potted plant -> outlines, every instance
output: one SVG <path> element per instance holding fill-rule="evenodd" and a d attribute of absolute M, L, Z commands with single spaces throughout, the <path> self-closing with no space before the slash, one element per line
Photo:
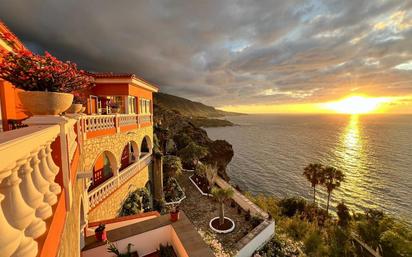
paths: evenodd
<path fill-rule="evenodd" d="M 69 113 L 80 113 L 82 111 L 83 105 L 85 102 L 83 98 L 78 94 L 74 94 L 73 102 L 71 106 L 66 112 Z"/>
<path fill-rule="evenodd" d="M 125 253 L 120 253 L 120 252 L 115 244 L 111 243 L 108 243 L 107 250 L 107 252 L 115 254 L 118 257 L 139 257 L 137 251 L 131 251 L 131 247 L 134 245 L 130 243 L 127 246 L 127 252 Z"/>
<path fill-rule="evenodd" d="M 120 111 L 120 105 L 116 102 L 111 102 L 109 106 L 110 106 L 112 114 L 113 113 L 119 113 Z"/>
<path fill-rule="evenodd" d="M 27 50 L 20 50 L 15 52 L 0 53 L 1 60 L 0 65 L 0 78 L 7 80 L 23 91 L 19 93 L 19 98 L 26 109 L 33 115 L 58 115 L 67 110 L 72 105 L 73 96 L 70 92 L 86 88 L 91 86 L 92 78 L 86 74 L 83 70 L 78 70 L 76 64 L 69 62 L 62 62 L 47 52 L 43 55 L 34 54 Z"/>
<path fill-rule="evenodd" d="M 106 241 L 107 239 L 107 237 L 105 229 L 105 224 L 100 224 L 95 230 L 95 234 L 96 240 L 101 241 Z"/>
<path fill-rule="evenodd" d="M 177 221 L 178 219 L 179 221 L 179 212 L 180 214 L 179 206 L 177 205 L 175 205 L 170 212 L 170 220 L 173 222 Z"/>

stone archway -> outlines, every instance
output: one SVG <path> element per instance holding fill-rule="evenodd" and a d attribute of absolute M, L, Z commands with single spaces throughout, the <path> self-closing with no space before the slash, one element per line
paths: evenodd
<path fill-rule="evenodd" d="M 152 142 L 150 137 L 146 135 L 147 136 L 144 136 L 140 145 L 140 156 L 142 157 L 148 154 L 151 154 L 152 152 L 152 146 L 153 148 Z"/>
<path fill-rule="evenodd" d="M 120 167 L 119 172 L 120 172 L 127 167 L 133 163 L 137 161 L 138 161 L 140 153 L 138 145 L 135 141 L 131 140 L 132 141 L 127 142 L 123 149 L 119 161 L 120 159 Z"/>
<path fill-rule="evenodd" d="M 101 184 L 112 177 L 117 175 L 118 171 L 118 165 L 115 156 L 112 152 L 106 150 L 102 152 L 101 152 L 95 160 L 94 163 L 92 170 L 93 173 L 92 176 L 91 184 L 89 188 L 89 191 Z"/>

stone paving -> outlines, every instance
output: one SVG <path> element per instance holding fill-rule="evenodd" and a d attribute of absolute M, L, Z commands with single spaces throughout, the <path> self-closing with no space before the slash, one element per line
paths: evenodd
<path fill-rule="evenodd" d="M 218 216 L 218 204 L 210 197 L 201 195 L 189 179 L 189 176 L 194 173 L 189 172 L 185 172 L 177 179 L 180 185 L 186 194 L 186 199 L 181 202 L 180 207 L 186 214 L 197 230 L 208 231 L 213 233 L 209 226 L 209 221 L 214 217 Z M 236 243 L 240 240 L 253 229 L 251 222 L 245 220 L 245 210 L 240 214 L 237 213 L 237 208 L 230 207 L 230 201 L 227 202 L 225 208 L 225 216 L 231 218 L 235 223 L 235 229 L 231 233 L 225 234 L 216 234 L 216 238 L 222 245 L 226 251 L 234 251 L 238 250 L 236 247 Z"/>

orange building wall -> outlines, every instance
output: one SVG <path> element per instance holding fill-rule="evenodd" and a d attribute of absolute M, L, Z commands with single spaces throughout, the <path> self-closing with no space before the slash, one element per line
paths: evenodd
<path fill-rule="evenodd" d="M 92 88 L 91 93 L 93 94 L 91 95 L 102 96 L 108 96 L 125 95 L 129 95 L 128 84 L 100 84 L 96 83 L 96 86 Z"/>
<path fill-rule="evenodd" d="M 9 82 L 0 79 L 0 98 L 3 123 L 3 127 L 6 131 L 8 128 L 7 120 L 19 120 L 27 118 L 29 115 L 28 111 L 24 108 L 18 96 L 18 92 L 23 91 L 23 90 L 17 88 Z"/>

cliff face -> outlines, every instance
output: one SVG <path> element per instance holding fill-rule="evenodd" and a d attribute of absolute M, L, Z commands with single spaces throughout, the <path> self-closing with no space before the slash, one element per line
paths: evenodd
<path fill-rule="evenodd" d="M 226 116 L 239 115 L 238 113 L 228 112 L 218 110 L 211 106 L 206 105 L 198 102 L 196 102 L 180 97 L 163 93 L 154 93 L 154 104 L 165 109 L 170 110 L 175 110 L 179 111 L 182 115 L 190 117 L 221 117 Z"/>
<path fill-rule="evenodd" d="M 181 115 L 178 111 L 170 110 L 158 105 L 154 105 L 154 122 L 156 125 L 155 132 L 160 142 L 165 142 L 171 139 L 175 139 L 184 135 L 186 135 L 197 144 L 206 147 L 208 150 L 208 155 L 201 161 L 209 164 L 216 165 L 220 176 L 227 180 L 229 179 L 226 173 L 226 167 L 232 159 L 234 154 L 232 147 L 229 143 L 224 140 L 216 140 L 214 141 L 209 138 L 206 131 L 194 125 L 188 117 Z"/>

